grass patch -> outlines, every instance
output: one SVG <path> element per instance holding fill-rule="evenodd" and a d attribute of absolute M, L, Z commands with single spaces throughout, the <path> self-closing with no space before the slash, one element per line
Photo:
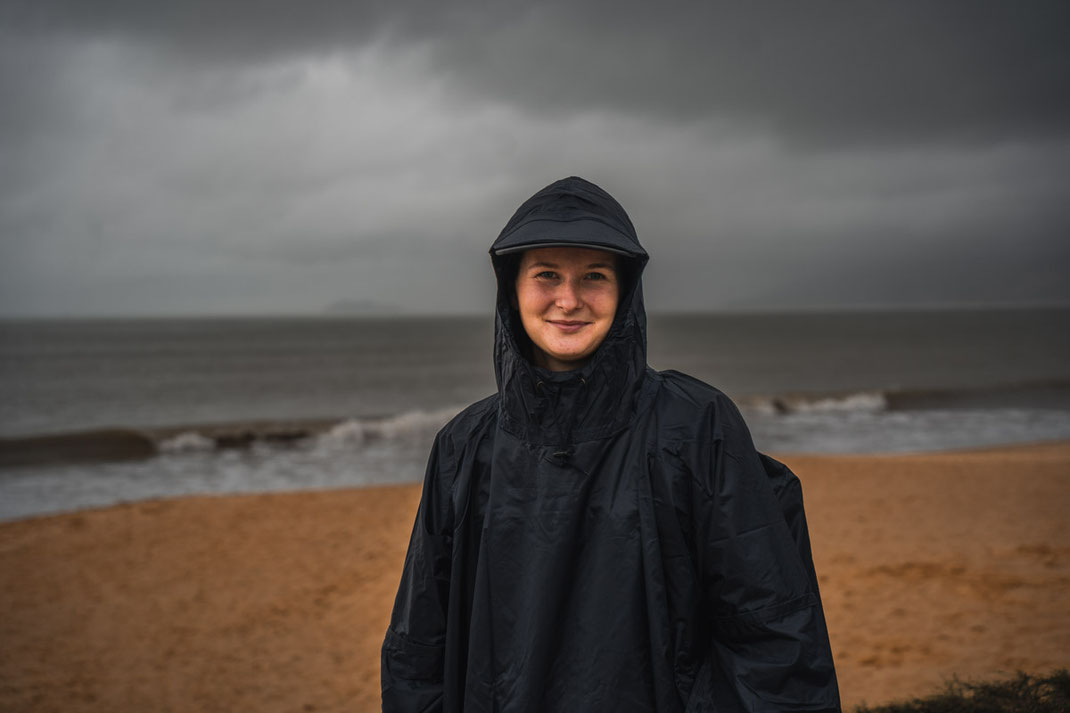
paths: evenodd
<path fill-rule="evenodd" d="M 963 682 L 955 679 L 948 683 L 945 692 L 933 696 L 874 707 L 859 706 L 854 713 L 1067 713 L 1070 709 L 1070 671 L 1061 668 L 1046 676 L 1031 676 L 1020 671 L 1015 678 L 1004 681 L 973 683 Z"/>

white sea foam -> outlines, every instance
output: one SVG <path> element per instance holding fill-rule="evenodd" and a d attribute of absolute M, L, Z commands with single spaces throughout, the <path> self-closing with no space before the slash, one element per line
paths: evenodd
<path fill-rule="evenodd" d="M 787 410 L 793 412 L 827 412 L 831 411 L 872 412 L 878 412 L 886 410 L 888 405 L 885 395 L 879 391 L 866 391 L 853 393 L 840 396 L 832 396 L 809 400 L 801 399 L 795 403 L 788 399 Z"/>
<path fill-rule="evenodd" d="M 1070 411 L 1042 409 L 957 409 L 951 410 L 897 411 L 806 411 L 747 419 L 756 444 L 762 451 L 820 453 L 874 453 L 931 451 L 999 445 L 1020 442 L 1032 442 L 1070 438 Z"/>
<path fill-rule="evenodd" d="M 884 393 L 880 391 L 863 391 L 838 394 L 788 394 L 773 396 L 764 396 L 742 397 L 739 404 L 741 408 L 750 413 L 766 416 L 801 413 L 846 412 L 857 412 L 870 413 L 886 411 L 889 404 Z"/>
<path fill-rule="evenodd" d="M 192 432 L 184 432 L 162 441 L 158 445 L 159 451 L 163 453 L 183 453 L 198 452 L 212 450 L 215 446 L 215 441 L 199 433 L 190 431 Z"/>
<path fill-rule="evenodd" d="M 422 437 L 439 429 L 459 412 L 460 407 L 450 407 L 430 411 L 416 410 L 381 419 L 348 419 L 312 439 L 314 447 L 325 447 L 329 448 L 363 443 L 381 439 L 392 440 L 413 437 Z"/>
<path fill-rule="evenodd" d="M 179 454 L 200 453 L 216 450 L 225 452 L 235 449 L 267 453 L 294 448 L 339 450 L 374 442 L 406 441 L 417 440 L 424 442 L 461 410 L 460 405 L 431 410 L 412 410 L 388 417 L 346 419 L 321 432 L 310 430 L 301 438 L 301 429 L 310 427 L 297 426 L 292 429 L 273 429 L 254 424 L 231 424 L 229 428 L 218 425 L 207 427 L 205 431 L 189 430 L 160 440 L 157 445 L 159 452 L 165 454 Z"/>

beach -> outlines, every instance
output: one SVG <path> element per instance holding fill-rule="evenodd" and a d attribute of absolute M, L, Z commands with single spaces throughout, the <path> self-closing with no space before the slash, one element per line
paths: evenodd
<path fill-rule="evenodd" d="M 379 648 L 392 604 L 419 495 L 418 485 L 311 492 L 189 497 L 148 501 L 0 523 L 0 711 L 378 711 Z M 813 547 L 845 708 L 936 692 L 949 677 L 977 679 L 1070 666 L 1070 534 L 1065 523 L 1070 506 L 1070 442 L 1062 442 L 932 454 L 780 456 L 802 479 Z"/>

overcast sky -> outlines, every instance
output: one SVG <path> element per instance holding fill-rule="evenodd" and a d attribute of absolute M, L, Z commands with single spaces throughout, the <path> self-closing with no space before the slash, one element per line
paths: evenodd
<path fill-rule="evenodd" d="M 339 301 L 387 311 L 490 313 L 493 284 L 486 250 L 519 203 L 552 180 L 576 174 L 600 184 L 626 206 L 652 259 L 646 277 L 648 310 L 687 310 L 984 303 L 1070 303 L 1070 2 L 960 1 L 674 3 L 630 2 L 269 2 L 202 0 L 166 4 L 127 0 L 0 0 L 0 316 L 319 313 Z"/>

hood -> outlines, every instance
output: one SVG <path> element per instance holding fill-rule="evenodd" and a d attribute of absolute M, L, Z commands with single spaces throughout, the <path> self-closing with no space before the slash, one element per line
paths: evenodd
<path fill-rule="evenodd" d="M 495 373 L 500 396 L 500 422 L 503 428 L 531 443 L 564 444 L 600 438 L 628 425 L 646 369 L 646 318 L 640 279 L 648 257 L 625 210 L 614 198 L 596 185 L 576 176 L 559 180 L 536 193 L 519 207 L 489 250 L 498 282 L 495 323 Z M 535 366 L 529 359 L 531 345 L 512 302 L 517 266 L 524 249 L 554 246 L 588 247 L 621 254 L 621 294 L 615 320 L 604 342 L 586 365 L 574 371 L 554 372 Z"/>

